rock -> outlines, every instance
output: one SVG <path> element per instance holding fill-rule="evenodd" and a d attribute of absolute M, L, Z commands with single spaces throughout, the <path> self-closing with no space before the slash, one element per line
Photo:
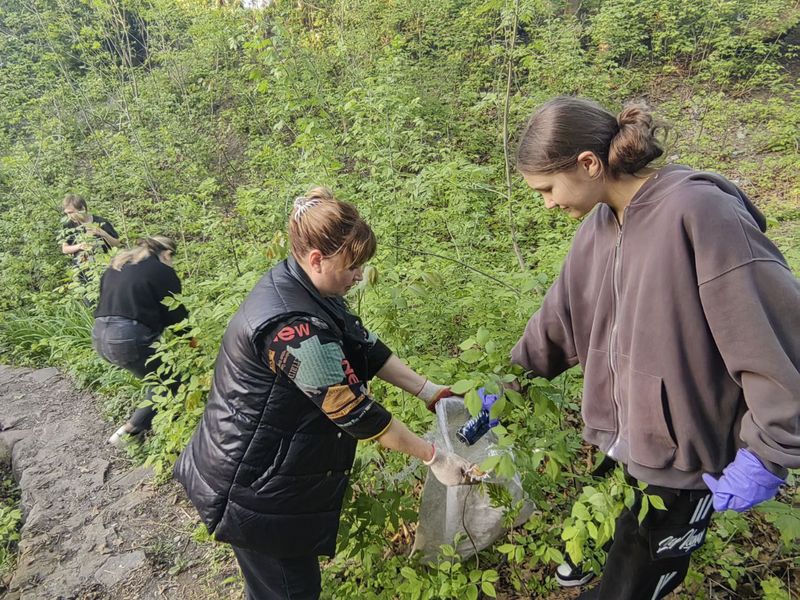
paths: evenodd
<path fill-rule="evenodd" d="M 116 476 L 109 481 L 109 485 L 113 488 L 123 490 L 129 490 L 135 487 L 142 482 L 151 479 L 153 475 L 153 470 L 149 467 L 139 467 Z"/>
<path fill-rule="evenodd" d="M 0 416 L 0 432 L 8 430 L 13 428 L 16 424 L 20 422 L 21 418 L 10 416 Z"/>
<path fill-rule="evenodd" d="M 81 468 L 81 471 L 89 474 L 90 485 L 94 488 L 102 486 L 105 481 L 107 471 L 110 465 L 110 462 L 106 460 L 96 458 L 92 460 L 88 466 Z"/>
<path fill-rule="evenodd" d="M 21 430 L 16 430 L 0 431 L 0 463 L 10 465 L 12 461 L 13 448 L 15 444 L 31 433 L 31 431 L 26 429 Z"/>
<path fill-rule="evenodd" d="M 107 559 L 105 563 L 96 571 L 94 576 L 97 581 L 107 587 L 112 587 L 124 579 L 128 577 L 131 573 L 145 564 L 145 554 L 141 551 L 136 551 L 118 556 L 113 556 Z"/>
<path fill-rule="evenodd" d="M 23 368 L 14 368 L 2 365 L 0 365 L 0 385 L 9 383 L 31 372 L 31 369 Z"/>
<path fill-rule="evenodd" d="M 55 369 L 44 369 L 34 372 L 0 367 L 0 460 L 11 461 L 12 471 L 21 489 L 20 507 L 24 516 L 16 570 L 3 597 L 21 600 L 103 600 L 111 598 L 123 600 L 197 600 L 211 597 L 196 583 L 190 581 L 191 568 L 201 569 L 197 547 L 186 534 L 169 533 L 170 538 L 185 540 L 180 556 L 190 572 L 173 580 L 181 582 L 166 594 L 158 593 L 162 573 L 151 569 L 143 550 L 152 540 L 163 538 L 171 522 L 182 521 L 181 509 L 166 496 L 167 490 L 152 488 L 153 469 L 141 467 L 131 469 L 129 461 L 121 459 L 106 446 L 109 425 L 103 421 L 95 407 L 94 399 L 73 389 L 68 379 L 60 377 Z"/>
<path fill-rule="evenodd" d="M 43 384 L 59 376 L 60 374 L 59 370 L 54 367 L 48 367 L 28 373 L 25 377 L 30 381 L 37 384 Z"/>
<path fill-rule="evenodd" d="M 133 508 L 149 499 L 151 495 L 150 491 L 134 490 L 124 495 L 110 506 L 107 509 L 109 513 L 124 512 L 128 512 Z"/>

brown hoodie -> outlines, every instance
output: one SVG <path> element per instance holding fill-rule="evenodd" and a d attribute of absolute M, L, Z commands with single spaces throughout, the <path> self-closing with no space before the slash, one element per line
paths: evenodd
<path fill-rule="evenodd" d="M 701 473 L 719 474 L 740 447 L 747 446 L 773 470 L 784 476 L 783 467 L 800 468 L 800 284 L 773 243 L 764 234 L 767 221 L 741 190 L 721 176 L 671 164 L 652 176 L 632 199 L 620 227 L 610 206 L 601 203 L 580 227 L 560 273 L 512 352 L 512 360 L 537 376 L 552 378 L 579 362 L 584 370 L 583 438 L 626 465 L 631 475 L 650 484 L 683 489 L 704 489 Z"/>

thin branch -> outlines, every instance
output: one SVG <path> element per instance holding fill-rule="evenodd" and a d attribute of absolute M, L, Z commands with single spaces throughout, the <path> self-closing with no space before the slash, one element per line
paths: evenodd
<path fill-rule="evenodd" d="M 503 145 L 505 165 L 506 193 L 508 209 L 509 224 L 513 249 L 521 270 L 526 271 L 526 265 L 518 244 L 512 200 L 512 194 L 511 165 L 509 145 L 508 116 L 509 117 L 513 70 L 513 54 L 515 46 L 518 22 L 519 0 L 515 0 L 511 29 L 511 39 L 509 43 L 507 35 L 507 69 L 506 88 L 503 115 Z"/>
<path fill-rule="evenodd" d="M 458 264 L 487 278 L 497 283 L 510 290 L 517 296 L 521 296 L 520 291 L 506 282 L 462 261 L 440 254 L 402 246 L 382 241 L 381 245 L 390 247 L 399 250 L 407 252 L 430 256 L 449 261 Z"/>

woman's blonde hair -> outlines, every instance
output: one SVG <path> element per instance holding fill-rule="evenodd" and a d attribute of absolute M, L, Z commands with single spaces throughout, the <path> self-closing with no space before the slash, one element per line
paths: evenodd
<path fill-rule="evenodd" d="M 86 211 L 87 207 L 86 203 L 82 196 L 73 193 L 69 193 L 64 196 L 62 203 L 63 208 L 71 207 L 77 210 L 82 211 Z"/>
<path fill-rule="evenodd" d="M 368 224 L 361 218 L 355 205 L 337 200 L 329 189 L 322 187 L 314 187 L 303 196 L 296 199 L 290 216 L 288 228 L 292 254 L 297 258 L 305 257 L 312 249 L 318 249 L 326 258 L 342 255 L 345 268 L 352 268 L 363 264 L 375 254 L 377 243 L 374 233 Z"/>
<path fill-rule="evenodd" d="M 172 239 L 164 236 L 152 236 L 139 239 L 135 247 L 122 251 L 111 260 L 110 265 L 113 269 L 120 270 L 126 264 L 136 264 L 153 255 L 157 256 L 163 252 L 168 251 L 174 254 L 176 250 L 176 244 Z"/>

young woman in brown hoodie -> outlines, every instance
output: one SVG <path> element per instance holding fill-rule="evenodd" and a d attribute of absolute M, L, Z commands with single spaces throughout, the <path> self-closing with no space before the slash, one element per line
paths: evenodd
<path fill-rule="evenodd" d="M 652 115 L 642 106 L 628 106 L 617 117 L 590 100 L 558 96 L 537 109 L 520 138 L 517 165 L 527 184 L 542 195 L 546 209 L 559 208 L 575 219 L 585 217 L 559 275 L 512 352 L 512 360 L 534 375 L 550 378 L 579 363 L 584 371 L 583 438 L 622 465 L 631 479 L 648 483 L 648 493 L 661 496 L 667 510 L 650 510 L 641 526 L 637 520 L 638 503 L 619 517 L 600 584 L 579 597 L 607 600 L 660 600 L 677 587 L 687 574 L 691 553 L 702 545 L 713 510 L 745 510 L 774 496 L 790 468 L 800 468 L 800 286 L 777 247 L 765 236 L 766 220 L 742 191 L 723 177 L 677 165 L 651 169 L 650 163 L 662 154 Z M 555 576 L 564 585 L 582 585 L 592 577 L 573 564 L 560 565 Z"/>

